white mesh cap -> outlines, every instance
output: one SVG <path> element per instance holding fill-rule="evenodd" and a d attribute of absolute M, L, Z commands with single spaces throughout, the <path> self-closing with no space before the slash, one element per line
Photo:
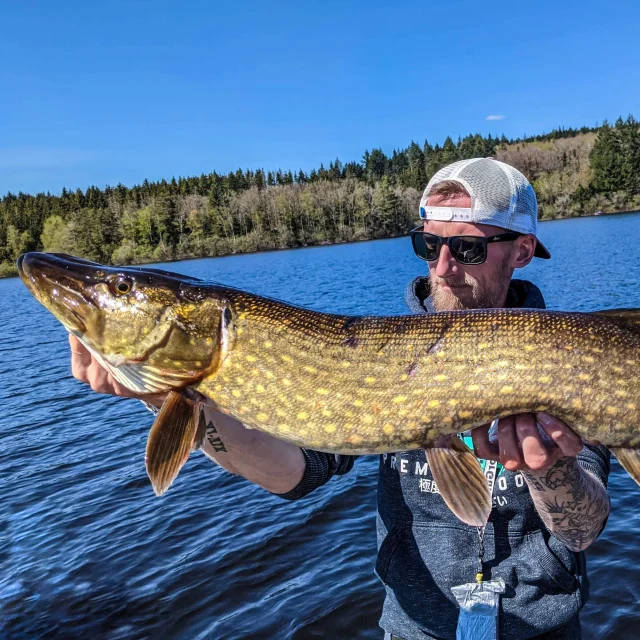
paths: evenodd
<path fill-rule="evenodd" d="M 420 217 L 425 220 L 458 221 L 491 225 L 526 234 L 537 234 L 538 207 L 535 193 L 531 185 L 522 173 L 513 167 L 502 162 L 488 158 L 476 158 L 455 162 L 441 169 L 433 176 L 426 187 L 420 202 Z M 433 187 L 444 181 L 454 181 L 460 183 L 470 195 L 472 204 L 470 208 L 454 207 L 427 206 L 428 196 Z M 543 258 L 550 258 L 550 254 L 538 239 L 535 256 Z"/>

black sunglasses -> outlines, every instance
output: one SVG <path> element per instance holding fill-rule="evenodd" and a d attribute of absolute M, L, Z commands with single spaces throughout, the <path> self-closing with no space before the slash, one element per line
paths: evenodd
<path fill-rule="evenodd" d="M 414 253 L 421 259 L 427 261 L 434 261 L 438 259 L 442 246 L 446 244 L 454 258 L 461 264 L 470 265 L 478 265 L 486 262 L 489 243 L 509 241 L 514 240 L 523 234 L 511 231 L 490 237 L 474 236 L 454 236 L 444 237 L 422 231 L 424 227 L 417 227 L 410 231 Z"/>

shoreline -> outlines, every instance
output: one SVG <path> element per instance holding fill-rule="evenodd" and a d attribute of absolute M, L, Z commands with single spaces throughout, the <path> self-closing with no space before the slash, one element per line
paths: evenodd
<path fill-rule="evenodd" d="M 309 244 L 297 246 L 249 251 L 242 251 L 223 254 L 197 256 L 150 262 L 141 262 L 124 265 L 109 265 L 115 267 L 119 266 L 126 267 L 137 267 L 147 265 L 166 264 L 170 264 L 194 260 L 210 259 L 246 255 L 303 249 L 368 242 L 387 240 L 403 237 L 408 237 L 408 233 L 399 235 L 393 235 L 382 238 L 370 238 L 359 240 L 350 240 L 330 242 L 326 241 L 315 244 Z M 565 216 L 547 219 L 539 220 L 540 225 L 541 223 L 580 218 L 587 218 L 611 216 L 616 215 L 640 214 L 640 210 L 625 210 L 623 211 L 607 212 L 603 211 L 573 216 Z M 0 272 L 0 279 L 6 279 L 18 277 L 17 269 L 14 264 L 15 273 L 5 275 Z M 2 263 L 7 265 L 11 263 Z"/>

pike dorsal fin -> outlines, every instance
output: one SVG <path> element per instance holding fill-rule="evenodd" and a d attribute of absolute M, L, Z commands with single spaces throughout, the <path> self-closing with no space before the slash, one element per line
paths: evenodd
<path fill-rule="evenodd" d="M 621 448 L 615 448 L 613 447 L 609 449 L 614 454 L 621 465 L 635 481 L 640 486 L 640 450 Z"/>
<path fill-rule="evenodd" d="M 483 526 L 487 523 L 492 506 L 492 500 L 486 480 L 478 460 L 471 450 L 458 438 L 454 436 L 440 446 L 426 449 L 426 454 L 430 469 L 436 482 L 440 493 L 448 507 L 461 521 L 473 526 Z"/>
<path fill-rule="evenodd" d="M 622 309 L 602 310 L 593 312 L 595 315 L 599 315 L 607 317 L 625 324 L 637 331 L 640 331 L 640 309 L 626 308 L 620 308 Z"/>
<path fill-rule="evenodd" d="M 186 462 L 192 449 L 198 446 L 201 435 L 199 428 L 202 406 L 202 402 L 188 398 L 182 392 L 170 392 L 160 410 L 148 436 L 145 459 L 146 469 L 156 495 L 160 496 L 169 488 Z"/>

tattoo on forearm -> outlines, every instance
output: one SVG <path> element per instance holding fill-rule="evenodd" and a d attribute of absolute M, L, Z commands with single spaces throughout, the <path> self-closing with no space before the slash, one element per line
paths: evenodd
<path fill-rule="evenodd" d="M 216 453 L 227 452 L 227 450 L 212 420 L 207 423 L 205 433 L 207 440 L 212 447 Z"/>
<path fill-rule="evenodd" d="M 522 472 L 529 486 L 532 498 L 540 516 L 549 530 L 572 550 L 582 550 L 595 540 L 609 511 L 609 498 L 606 490 L 598 479 L 587 471 L 581 468 L 575 458 L 561 458 L 549 469 L 542 472 Z"/>

